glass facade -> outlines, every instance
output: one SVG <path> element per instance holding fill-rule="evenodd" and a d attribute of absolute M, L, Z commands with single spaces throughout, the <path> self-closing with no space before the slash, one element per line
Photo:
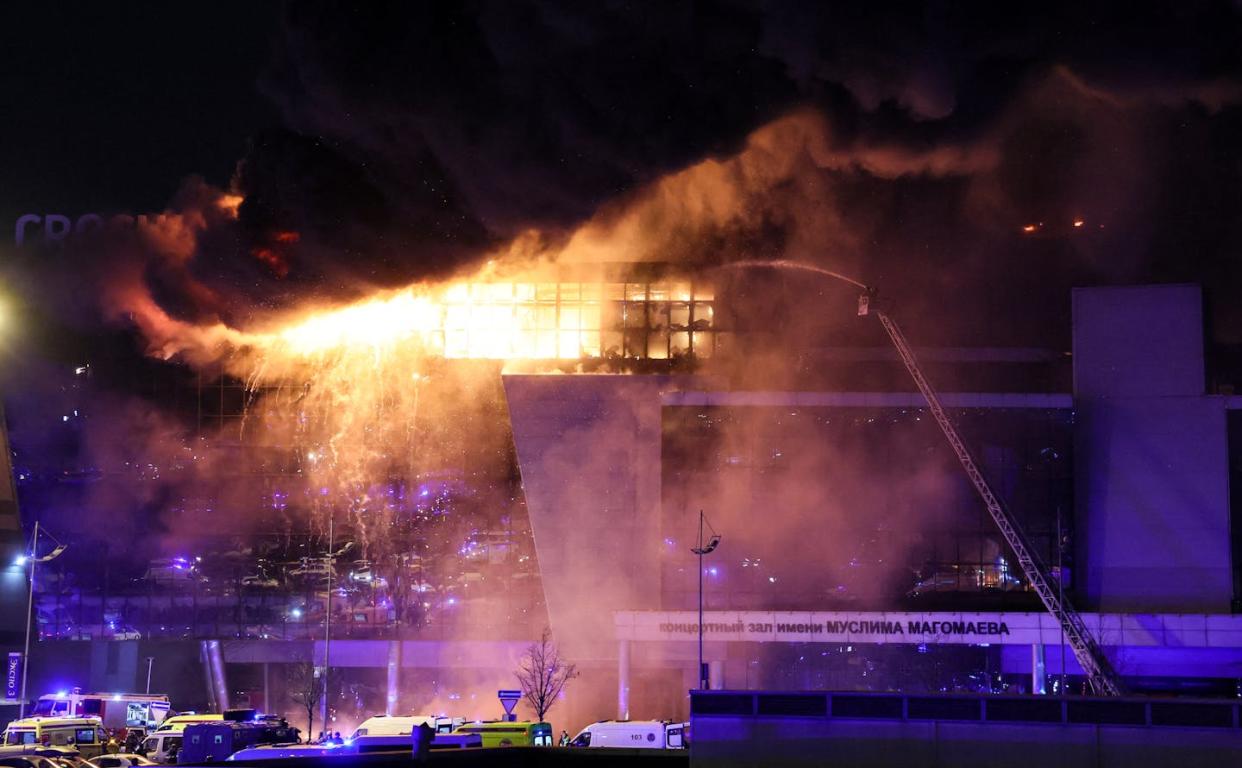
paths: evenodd
<path fill-rule="evenodd" d="M 333 638 L 531 637 L 547 622 L 535 553 L 495 362 L 456 362 L 451 367 L 488 366 L 486 382 L 462 397 L 458 380 L 436 368 L 437 379 L 421 384 L 427 402 L 437 402 L 439 418 L 427 419 L 388 443 L 394 450 L 367 465 L 366 483 L 331 496 L 313 483 L 314 452 L 298 445 L 298 433 L 278 428 L 293 414 L 304 428 L 325 415 L 271 407 L 302 395 L 298 387 L 255 389 L 214 370 L 182 383 L 180 421 L 158 421 L 159 430 L 82 431 L 97 416 L 90 398 L 67 405 L 49 428 L 20 431 L 17 481 L 24 514 L 70 545 L 63 555 L 36 570 L 37 635 L 45 639 L 249 638 L 294 639 L 322 637 L 329 588 L 332 592 Z M 333 550 L 352 543 L 330 570 L 321 559 L 329 550 L 326 521 L 330 513 L 336 523 Z M 47 443 L 28 442 L 26 435 L 37 435 Z"/>
<path fill-rule="evenodd" d="M 372 559 L 343 558 L 332 569 L 320 559 L 327 542 L 309 536 L 249 538 L 244 542 L 199 537 L 194 556 L 146 559 L 110 558 L 97 569 L 68 560 L 41 567 L 36 574 L 36 615 L 38 640 L 243 638 L 285 640 L 322 639 L 330 588 L 332 638 L 359 639 L 527 638 L 547 622 L 527 531 L 505 530 L 459 537 L 446 524 L 443 537 L 418 538 L 417 553 Z M 112 553 L 96 552 L 97 560 Z"/>
<path fill-rule="evenodd" d="M 793 407 L 669 407 L 663 415 L 663 601 L 665 609 L 689 609 L 696 605 L 698 584 L 693 554 L 699 509 L 723 539 L 718 549 L 704 559 L 706 607 L 738 610 L 1037 609 L 1038 601 L 932 418 L 919 408 Z M 965 409 L 950 412 L 998 495 L 1005 500 L 1035 549 L 1056 572 L 1070 575 L 1072 412 L 1054 409 Z"/>
<path fill-rule="evenodd" d="M 461 283 L 451 286 L 443 295 L 441 328 L 426 335 L 429 348 L 450 359 L 558 359 L 607 358 L 674 359 L 687 356 L 710 357 L 716 348 L 713 327 L 713 292 L 708 285 L 686 281 L 654 282 L 561 282 L 513 282 Z"/>
<path fill-rule="evenodd" d="M 713 294 L 710 284 L 627 269 L 533 281 L 455 283 L 408 306 L 419 311 L 416 335 L 401 343 L 422 344 L 435 354 L 419 361 L 422 378 L 412 384 L 405 368 L 382 376 L 363 369 L 361 385 L 418 388 L 412 399 L 377 397 L 362 403 L 311 402 L 306 393 L 323 382 L 242 380 L 218 366 L 190 374 L 182 367 L 152 365 L 162 386 L 140 407 L 146 428 L 138 432 L 87 430 L 98 415 L 92 385 L 113 374 L 106 361 L 76 368 L 50 430 L 32 427 L 19 435 L 22 508 L 72 544 L 64 556 L 41 569 L 35 584 L 39 635 L 46 639 L 247 637 L 296 639 L 321 636 L 330 588 L 334 637 L 531 637 L 548 621 L 500 380 L 500 359 L 650 361 L 671 366 L 715 353 Z M 366 443 L 340 451 L 357 481 L 324 489 L 315 484 L 328 442 L 344 435 L 340 410 L 358 408 Z M 329 515 L 336 521 L 335 546 L 354 543 L 329 574 L 317 559 L 329 550 L 325 527 Z M 377 312 L 345 320 L 362 323 L 387 317 Z"/>
<path fill-rule="evenodd" d="M 1233 568 L 1233 593 L 1232 608 L 1235 613 L 1242 612 L 1242 410 L 1228 410 L 1226 416 L 1229 462 L 1231 556 Z"/>

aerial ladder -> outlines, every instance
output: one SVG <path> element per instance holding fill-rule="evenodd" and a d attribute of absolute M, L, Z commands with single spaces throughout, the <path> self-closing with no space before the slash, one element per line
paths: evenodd
<path fill-rule="evenodd" d="M 925 377 L 912 350 L 899 327 L 887 313 L 873 305 L 876 291 L 846 278 L 850 282 L 865 289 L 859 298 L 858 315 L 876 317 L 892 342 L 900 358 L 925 400 L 934 418 L 956 455 L 962 467 L 1015 556 L 1025 576 L 1050 614 L 1058 620 L 1076 659 L 1085 672 L 1092 691 L 1098 695 L 1121 696 L 1124 690 L 1120 677 L 1074 607 L 1054 587 L 1047 567 L 1030 546 L 1016 522 L 992 490 L 944 409 L 937 394 Z"/>

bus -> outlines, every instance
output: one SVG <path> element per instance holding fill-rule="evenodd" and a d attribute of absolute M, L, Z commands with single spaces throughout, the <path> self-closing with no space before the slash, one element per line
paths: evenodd
<path fill-rule="evenodd" d="M 106 729 L 113 730 L 125 728 L 139 728 L 152 729 L 159 725 L 169 713 L 170 705 L 167 695 L 126 693 L 81 693 L 80 688 L 73 691 L 44 695 L 37 700 L 30 715 L 37 717 L 99 717 Z"/>
<path fill-rule="evenodd" d="M 514 721 L 468 722 L 455 729 L 452 734 L 477 734 L 482 738 L 482 747 L 519 746 L 550 746 L 554 744 L 552 728 L 550 724 L 545 722 Z"/>

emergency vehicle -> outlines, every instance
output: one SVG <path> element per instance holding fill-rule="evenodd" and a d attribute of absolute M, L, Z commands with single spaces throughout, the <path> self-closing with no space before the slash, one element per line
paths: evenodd
<path fill-rule="evenodd" d="M 689 722 L 674 723 L 667 721 L 601 721 L 588 726 L 571 741 L 570 746 L 598 748 L 680 749 L 688 747 Z"/>
<path fill-rule="evenodd" d="M 101 720 L 97 717 L 49 717 L 35 716 L 12 721 L 6 727 L 3 738 L 4 748 L 38 745 L 56 747 L 69 747 L 77 750 L 83 758 L 88 759 L 101 755 L 107 740 Z"/>
<path fill-rule="evenodd" d="M 36 702 L 30 715 L 40 717 L 98 717 L 106 728 L 113 730 L 125 728 L 138 728 L 153 729 L 163 722 L 170 709 L 169 699 L 166 695 L 126 693 L 81 693 L 80 688 L 72 691 L 43 695 Z"/>

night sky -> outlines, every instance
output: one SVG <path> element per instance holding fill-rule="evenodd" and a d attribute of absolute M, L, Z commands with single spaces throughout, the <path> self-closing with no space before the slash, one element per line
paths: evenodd
<path fill-rule="evenodd" d="M 245 568 L 291 565 L 319 548 L 319 533 L 357 543 L 356 557 L 446 579 L 433 599 L 406 588 L 415 621 L 465 602 L 478 541 L 529 534 L 538 503 L 592 526 L 587 500 L 608 516 L 658 512 L 668 552 L 686 558 L 690 510 L 707 509 L 724 532 L 753 525 L 754 509 L 771 510 L 749 542 L 734 545 L 765 610 L 790 594 L 829 595 L 828 606 L 900 598 L 949 562 L 965 576 L 967 546 L 995 573 L 1008 574 L 1000 542 L 922 409 L 785 409 L 739 419 L 730 407 L 666 408 L 655 432 L 640 405 L 557 385 L 530 399 L 539 418 L 511 422 L 503 372 L 699 373 L 686 386 L 716 391 L 911 390 L 878 323 L 856 316 L 857 287 L 821 278 L 827 268 L 873 285 L 914 348 L 1016 349 L 1014 355 L 928 354 L 930 380 L 943 391 L 1041 393 L 1069 388 L 1073 287 L 1184 282 L 1203 286 L 1208 395 L 1242 390 L 1242 1 L 821 3 L 808 0 L 94 3 L 19 0 L 0 9 L 0 424 L 8 438 L 23 518 L 72 541 L 58 589 L 155 591 L 146 563 L 190 554 L 241 590 L 244 537 L 285 543 L 245 554 Z M 964 408 L 963 431 L 1028 522 L 1049 548 L 1074 497 L 1075 414 L 1052 408 L 989 418 Z M 615 285 L 557 288 L 532 264 L 575 267 L 594 261 L 670 263 L 664 297 Z M 505 615 L 469 596 L 488 621 L 543 623 L 543 578 L 534 549 L 503 591 L 531 601 Z M 601 598 L 573 557 L 558 578 L 599 607 L 631 604 L 625 578 Z M 503 285 L 465 290 L 483 265 L 498 264 Z M 525 492 L 531 444 L 540 481 L 571 490 Z M 1140 444 L 1182 411 L 1137 421 Z M 554 441 L 512 425 L 562 422 Z M 690 576 L 670 554 L 641 567 Z M 80 226 L 96 217 L 97 226 L 50 239 L 54 222 Z M 821 268 L 797 271 L 752 266 L 778 259 Z M 389 598 L 369 604 L 387 623 Z M 520 317 L 528 344 L 510 343 Z"/>
<path fill-rule="evenodd" d="M 9 6 L 0 29 L 0 214 L 8 233 L 0 247 L 11 300 L 24 308 L 42 354 L 103 344 L 137 355 L 142 347 L 121 317 L 108 319 L 96 296 L 121 263 L 138 262 L 155 298 L 177 318 L 244 322 L 251 312 L 439 276 L 534 228 L 553 241 L 593 217 L 607 219 L 671 172 L 741 152 L 752 133 L 791 113 L 816 116 L 834 161 L 783 181 L 742 206 L 756 215 L 681 243 L 670 259 L 708 266 L 744 256 L 780 258 L 801 241 L 797 256 L 848 269 L 899 297 L 917 343 L 1068 347 L 1069 288 L 1078 285 L 1187 280 L 1205 284 L 1212 337 L 1224 343 L 1242 342 L 1238 218 L 1242 210 L 1242 4 L 1223 2 L 1128 4 L 827 4 L 736 1 L 680 3 L 258 3 L 94 8 L 52 3 Z M 15 222 L 23 214 L 103 215 L 193 211 L 206 187 L 244 194 L 238 222 L 207 229 L 188 260 L 171 269 L 110 245 L 13 246 Z M 825 219 L 824 252 L 809 256 L 798 234 L 812 208 Z"/>

